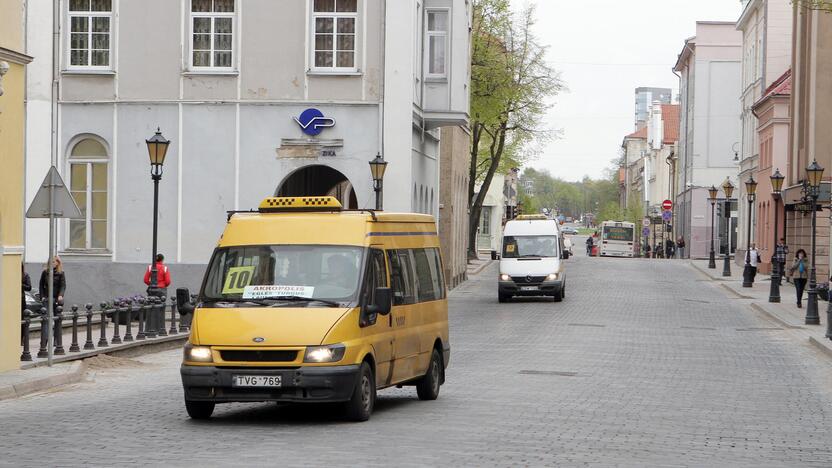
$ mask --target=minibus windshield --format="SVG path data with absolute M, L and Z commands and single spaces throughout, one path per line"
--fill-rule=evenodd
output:
M 203 301 L 249 303 L 255 305 L 278 306 L 301 306 L 316 307 L 351 302 L 356 299 L 364 248 L 349 246 L 291 245 L 266 245 L 229 247 L 217 249 L 209 266 L 202 293 Z
M 545 257 L 558 257 L 558 240 L 557 236 L 539 235 L 524 235 L 522 236 L 505 236 L 503 242 L 503 258 Z

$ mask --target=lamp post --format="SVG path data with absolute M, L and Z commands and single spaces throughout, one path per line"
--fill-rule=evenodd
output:
M 170 141 L 164 138 L 158 126 L 157 131 L 151 138 L 146 140 L 147 147 L 151 166 L 151 176 L 154 186 L 152 248 L 152 254 L 150 276 L 150 284 L 148 290 L 148 295 L 158 295 L 159 291 L 158 284 L 158 271 L 156 266 L 157 246 L 158 224 L 158 211 L 159 183 L 162 177 L 163 170 L 163 166 Z M 147 320 L 148 329 L 144 331 L 147 337 L 154 337 L 156 334 L 156 325 L 155 320 Z
M 735 187 L 731 182 L 729 178 L 725 178 L 727 180 L 723 183 L 722 188 L 725 195 L 725 201 L 724 216 L 726 220 L 726 227 L 725 246 L 722 277 L 731 277 L 730 260 L 730 245 L 727 234 L 730 226 L 730 204 L 733 191 Z
M 775 173 L 770 176 L 772 191 L 772 197 L 774 201 L 774 251 L 772 257 L 772 270 L 770 290 L 769 302 L 778 303 L 781 301 L 779 288 L 780 284 L 780 280 L 782 273 L 780 270 L 781 260 L 778 255 L 779 223 L 779 202 L 781 198 L 782 188 L 785 177 L 776 169 Z
M 811 199 L 812 221 L 811 252 L 811 262 L 808 291 L 807 309 L 805 319 L 805 324 L 810 325 L 816 325 L 820 324 L 818 312 L 816 274 L 816 213 L 817 201 L 819 194 L 820 185 L 823 175 L 824 169 L 814 160 L 812 164 L 806 169 L 808 182 L 809 194 Z
M 714 213 L 716 201 L 718 193 L 718 189 L 713 184 L 709 190 L 708 188 L 709 196 L 709 200 L 711 203 L 711 231 L 709 260 L 708 269 L 716 269 L 715 257 L 714 244 L 714 226 L 715 222 Z
M 747 242 L 746 249 L 746 259 L 743 274 L 743 282 L 742 287 L 746 287 L 749 288 L 753 286 L 753 278 L 754 274 L 751 264 L 751 234 L 753 206 L 756 196 L 756 190 L 757 184 L 752 175 L 749 180 L 745 183 L 746 187 L 748 204 Z
M 383 158 L 379 152 L 376 157 L 372 160 L 369 163 L 374 184 L 375 198 L 375 210 L 382 210 L 383 186 L 383 179 L 387 164 L 388 164 Z

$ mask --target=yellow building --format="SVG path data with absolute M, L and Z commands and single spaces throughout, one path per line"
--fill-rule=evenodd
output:
M 19 368 L 20 348 L 21 266 L 23 251 L 24 189 L 25 66 L 33 59 L 24 54 L 24 22 L 25 0 L 0 0 L 0 159 L 4 167 L 0 174 L 0 251 L 0 372 Z

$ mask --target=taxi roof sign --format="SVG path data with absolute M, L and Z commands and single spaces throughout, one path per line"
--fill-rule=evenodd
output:
M 263 200 L 259 207 L 260 212 L 304 211 L 332 211 L 336 210 L 340 211 L 342 207 L 341 203 L 335 197 L 329 196 L 320 196 L 318 197 L 269 197 Z

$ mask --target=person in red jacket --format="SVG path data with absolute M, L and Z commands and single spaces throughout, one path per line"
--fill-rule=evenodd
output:
M 164 263 L 164 255 L 160 253 L 156 255 L 157 283 L 157 291 L 150 291 L 151 277 L 151 272 L 152 266 L 149 265 L 144 276 L 144 281 L 147 286 L 148 284 L 148 295 L 156 295 L 162 297 L 167 297 L 167 289 L 171 283 L 171 275 L 169 269 Z

